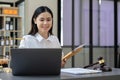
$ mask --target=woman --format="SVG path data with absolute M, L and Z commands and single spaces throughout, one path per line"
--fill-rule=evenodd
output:
M 35 11 L 32 17 L 31 24 L 31 29 L 29 33 L 23 37 L 23 40 L 21 40 L 19 48 L 61 48 L 60 44 L 57 37 L 53 35 L 52 31 L 53 25 L 53 14 L 51 10 L 47 7 L 45 6 L 40 6 L 42 7 L 38 7 Z M 62 61 L 61 66 L 61 67 L 65 67 L 64 66 L 66 62 L 67 61 Z

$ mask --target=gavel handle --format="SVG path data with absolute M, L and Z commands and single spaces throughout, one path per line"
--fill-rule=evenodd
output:
M 97 64 L 99 64 L 99 62 L 98 62 L 91 64 L 83 67 L 83 68 L 87 68 L 93 66 Z

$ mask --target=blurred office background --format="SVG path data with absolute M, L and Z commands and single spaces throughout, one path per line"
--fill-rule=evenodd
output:
M 15 4 L 15 6 L 19 7 L 19 14 L 22 18 L 23 35 L 26 35 L 30 29 L 30 23 L 32 15 L 34 11 L 38 6 L 42 6 L 45 5 L 51 8 L 53 12 L 54 16 L 54 29 L 53 31 L 54 35 L 58 36 L 59 39 L 62 47 L 63 49 L 64 54 L 66 54 L 75 48 L 80 45 L 85 44 L 85 45 L 82 51 L 67 61 L 67 63 L 65 67 L 83 67 L 89 64 L 91 64 L 98 61 L 98 57 L 102 56 L 104 58 L 107 65 L 113 67 L 120 67 L 120 58 L 119 60 L 120 54 L 120 47 L 119 49 L 120 43 L 120 22 L 119 24 L 120 18 L 120 0 L 0 0 L 0 4 L 10 4 L 14 2 Z

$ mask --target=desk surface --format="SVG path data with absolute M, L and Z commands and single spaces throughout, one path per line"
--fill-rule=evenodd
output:
M 0 80 L 119 80 L 120 78 L 120 69 L 113 69 L 113 71 L 112 72 L 108 72 L 96 73 L 92 74 L 78 75 L 69 74 L 65 73 L 61 73 L 61 75 L 57 76 L 14 76 L 10 73 L 0 73 Z

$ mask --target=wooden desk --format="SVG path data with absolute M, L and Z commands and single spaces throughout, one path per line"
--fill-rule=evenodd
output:
M 120 80 L 120 69 L 113 69 L 113 71 L 111 72 L 107 72 L 92 74 L 78 75 L 69 74 L 65 73 L 61 73 L 61 75 L 57 76 L 14 76 L 10 73 L 0 73 L 0 79 L 3 80 Z

